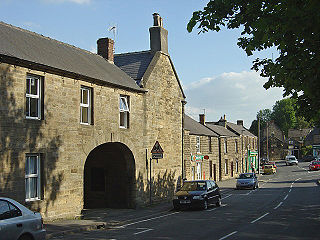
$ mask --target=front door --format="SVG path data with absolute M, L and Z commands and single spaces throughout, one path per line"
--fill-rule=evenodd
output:
M 196 175 L 197 173 L 197 180 L 201 180 L 201 171 L 202 167 L 201 169 L 201 163 L 199 162 L 197 162 L 196 171 L 197 171 Z

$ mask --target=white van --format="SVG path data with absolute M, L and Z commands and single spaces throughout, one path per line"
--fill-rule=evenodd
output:
M 295 165 L 293 164 L 298 165 L 298 161 L 297 158 L 293 155 L 288 155 L 287 157 L 286 155 L 285 162 L 287 166 L 290 165 Z

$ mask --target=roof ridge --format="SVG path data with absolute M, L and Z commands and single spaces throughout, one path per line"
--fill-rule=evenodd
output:
M 152 51 L 150 50 L 142 50 L 142 51 L 128 52 L 124 53 L 120 53 L 114 54 L 115 56 L 126 55 L 132 54 L 145 53 L 149 53 Z
M 58 40 L 52 38 L 29 30 L 6 23 L 2 21 L 0 21 L 0 24 L 4 25 L 8 27 L 10 27 L 17 30 L 30 34 L 46 39 L 57 43 L 63 45 L 70 47 L 86 52 L 90 54 L 93 54 L 101 57 L 101 56 L 97 54 L 92 52 L 75 46 Z

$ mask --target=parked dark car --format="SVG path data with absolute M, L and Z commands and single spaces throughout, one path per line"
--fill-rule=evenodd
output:
M 194 181 L 185 181 L 181 189 L 174 195 L 173 202 L 174 209 L 178 210 L 186 208 L 196 208 L 207 209 L 211 205 L 216 205 L 218 208 L 221 204 L 221 197 L 220 190 L 218 186 L 215 181 L 209 180 L 198 180 Z
M 236 185 L 236 189 L 242 189 L 244 188 L 255 189 L 259 187 L 257 175 L 254 173 L 241 173 L 237 179 Z
M 313 156 L 311 155 L 307 155 L 305 156 L 301 159 L 301 160 L 305 162 L 310 162 L 315 160 L 317 159 Z

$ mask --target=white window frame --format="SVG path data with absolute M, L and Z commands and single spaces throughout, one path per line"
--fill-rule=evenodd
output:
M 37 94 L 32 94 L 27 92 L 28 86 L 26 86 L 26 104 L 28 103 L 28 99 L 30 99 L 29 102 L 29 111 L 28 113 L 26 108 L 26 117 L 27 119 L 31 119 L 40 120 L 41 118 L 41 78 L 40 76 L 31 75 L 27 75 L 26 80 L 26 84 L 30 86 L 29 87 L 30 93 L 31 91 L 32 80 L 37 82 Z M 38 105 L 38 110 L 37 108 L 38 116 L 35 117 L 31 116 L 31 99 L 37 99 Z
M 129 128 L 129 124 L 130 106 L 130 101 L 129 96 L 125 95 L 120 95 L 119 100 L 119 127 L 122 128 L 126 129 Z M 121 119 L 123 116 L 124 122 L 122 126 Z
M 201 153 L 200 144 L 200 136 L 196 136 L 196 153 Z
M 92 114 L 92 105 L 91 101 L 92 95 L 92 89 L 88 87 L 82 86 L 81 85 L 80 92 L 80 124 L 89 125 L 91 124 Z M 87 108 L 87 116 L 88 122 L 83 122 L 83 109 L 86 108 Z M 83 99 L 84 95 L 84 94 L 82 93 L 86 91 L 88 93 L 87 96 L 88 96 L 87 103 L 84 103 Z
M 225 175 L 228 175 L 228 160 L 225 160 Z
M 28 163 L 26 162 L 31 160 L 31 157 L 35 157 L 37 162 L 36 164 L 37 168 L 37 172 L 32 174 L 27 174 L 27 172 L 25 172 L 25 197 L 26 201 L 33 201 L 40 200 L 41 198 L 41 173 L 40 158 L 40 154 L 26 154 L 25 171 L 27 171 L 27 166 L 29 166 L 28 172 L 29 171 L 30 171 L 31 164 L 26 164 Z M 27 180 L 32 178 L 36 178 L 37 180 L 37 189 L 35 198 L 30 196 L 31 192 L 30 190 L 31 188 L 31 181 L 29 181 Z M 29 192 L 27 192 L 27 183 L 29 186 Z

